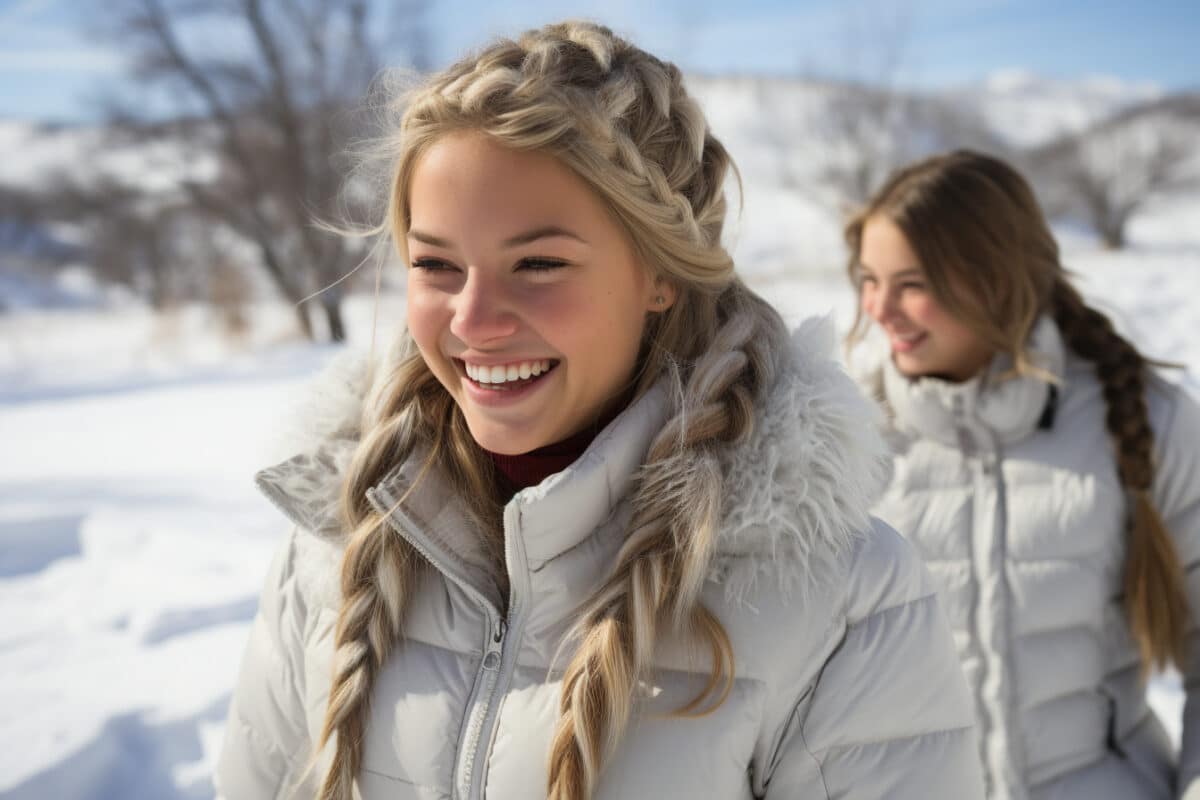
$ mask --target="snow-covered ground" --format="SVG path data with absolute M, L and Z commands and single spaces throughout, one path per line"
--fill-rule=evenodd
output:
M 190 307 L 163 319 L 129 304 L 114 309 L 24 310 L 0 316 L 0 675 L 0 796 L 12 800 L 147 800 L 212 797 L 210 776 L 221 737 L 226 707 L 267 561 L 287 526 L 251 486 L 251 475 L 275 453 L 274 434 L 311 375 L 337 353 L 335 348 L 302 345 L 289 338 L 289 310 L 273 306 L 257 309 L 253 334 L 244 343 L 228 343 L 208 310 Z M 1117 318 L 1150 355 L 1188 365 L 1191 372 L 1177 377 L 1196 391 L 1200 383 L 1200 197 L 1154 205 L 1131 226 L 1129 251 L 1108 254 L 1082 233 L 1060 230 L 1068 265 L 1076 271 L 1087 294 Z M 843 329 L 853 316 L 853 299 L 839 269 L 844 259 L 835 220 L 747 169 L 745 213 L 729 230 L 747 278 L 793 322 L 808 315 L 833 313 Z M 1181 696 L 1177 679 L 1159 677 L 1151 687 L 1152 701 L 1178 739 Z M 353 343 L 365 347 L 371 338 L 372 300 L 355 296 L 347 309 Z M 381 335 L 401 324 L 403 298 L 392 292 L 380 301 Z
M 335 353 L 333 348 L 282 344 L 240 354 L 196 329 L 187 334 L 190 350 L 154 345 L 155 322 L 140 311 L 107 315 L 91 312 L 32 314 L 0 319 L 0 339 L 9 349 L 0 368 L 0 661 L 0 708 L 0 795 L 15 800 L 97 800 L 212 797 L 210 777 L 230 691 L 267 559 L 285 528 L 282 518 L 251 489 L 250 475 L 264 464 L 280 416 L 302 393 L 306 379 Z M 1200 368 L 1200 245 L 1148 245 L 1114 256 L 1081 244 L 1067 254 L 1095 296 L 1120 314 L 1152 353 Z M 837 276 L 771 275 L 754 281 L 791 319 L 833 312 L 845 326 L 853 309 L 850 293 Z M 1177 736 L 1180 698 L 1177 682 L 1159 680 L 1151 695 Z M 366 343 L 369 314 L 359 313 L 355 338 Z

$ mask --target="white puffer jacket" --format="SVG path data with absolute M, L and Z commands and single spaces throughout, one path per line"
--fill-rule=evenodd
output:
M 760 411 L 752 438 L 729 455 L 720 549 L 703 601 L 723 622 L 736 652 L 736 683 L 726 702 L 708 717 L 680 718 L 667 715 L 692 698 L 707 680 L 707 656 L 670 639 L 659 642 L 656 673 L 641 695 L 627 734 L 600 776 L 598 799 L 862 798 L 971 800 L 983 796 L 970 701 L 935 587 L 915 552 L 892 530 L 868 518 L 867 509 L 882 487 L 884 452 L 873 427 L 878 414 L 828 356 L 831 332 L 811 324 L 795 339 L 793 358 Z M 628 498 L 635 472 L 666 413 L 665 392 L 653 389 L 624 411 L 571 467 L 516 495 L 503 513 L 511 596 L 506 609 L 480 559 L 475 535 L 454 498 L 436 477 L 427 477 L 389 520 L 433 565 L 407 611 L 404 640 L 389 657 L 374 683 L 358 788 L 364 800 L 445 799 L 531 800 L 545 796 L 548 749 L 558 713 L 561 670 L 566 657 L 550 666 L 574 612 L 609 570 L 631 513 Z M 344 465 L 354 444 L 360 388 L 343 377 L 344 411 L 319 449 L 261 473 L 260 486 L 298 526 L 271 568 L 233 699 L 216 781 L 221 796 L 241 800 L 314 795 L 315 778 L 303 774 L 325 713 L 338 600 L 339 531 L 331 509 Z M 370 492 L 371 501 L 382 511 L 397 505 L 412 477 L 407 464 Z
M 1052 400 L 1050 382 L 1031 377 L 997 380 L 1012 364 L 998 356 L 986 373 L 960 385 L 932 379 L 908 380 L 894 368 L 881 337 L 873 337 L 852 356 L 853 372 L 885 404 L 894 454 L 893 479 L 875 512 L 916 544 L 941 587 L 966 675 L 975 697 L 989 797 L 1070 800 L 1163 800 L 1187 793 L 1189 800 L 1200 797 L 1200 693 L 1200 644 L 1196 624 L 1200 603 L 1200 410 L 1182 390 L 1154 377 L 1147 399 L 1156 443 L 1154 502 L 1172 534 L 1186 572 L 1193 619 L 1189 634 L 1193 662 L 1185 669 L 1188 694 L 1181 762 L 1177 768 L 1161 726 L 1145 702 L 1138 657 L 1121 604 L 1127 508 L 1105 422 L 1106 406 L 1092 364 L 1067 351 L 1054 322 L 1043 318 L 1035 328 L 1032 345 L 1038 364 L 1061 380 Z

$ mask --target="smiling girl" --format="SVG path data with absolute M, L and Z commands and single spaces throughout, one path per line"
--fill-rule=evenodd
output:
M 685 91 L 678 71 L 595 25 L 570 23 L 500 41 L 434 76 L 407 101 L 394 142 L 389 229 L 408 267 L 407 330 L 393 354 L 358 380 L 340 373 L 325 390 L 342 398 L 323 414 L 325 434 L 294 459 L 260 473 L 259 484 L 297 526 L 269 574 L 230 711 L 216 785 L 227 798 L 554 798 L 974 798 L 981 792 L 968 697 L 933 585 L 913 550 L 866 512 L 881 485 L 882 445 L 872 429 L 873 410 L 829 355 L 830 336 L 811 324 L 789 339 L 777 313 L 741 283 L 721 242 L 729 157 Z
M 1157 375 L 1143 355 L 1082 299 L 1068 279 L 1052 235 L 1030 188 L 1015 170 L 993 157 L 958 151 L 912 165 L 893 176 L 847 228 L 851 275 L 859 291 L 860 321 L 873 322 L 877 332 L 854 350 L 852 361 L 866 388 L 884 403 L 895 461 L 891 484 L 875 511 L 916 543 L 942 588 L 966 676 L 973 689 L 989 798 L 1053 800 L 1159 800 L 1200 798 L 1200 731 L 1195 720 L 1200 669 L 1196 611 L 1200 590 L 1200 408 L 1186 393 Z M 1144 696 L 1148 670 L 1170 663 L 1184 672 L 1188 698 L 1179 763 Z

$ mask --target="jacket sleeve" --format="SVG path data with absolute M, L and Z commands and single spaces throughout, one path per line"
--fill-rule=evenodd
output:
M 796 706 L 775 757 L 765 796 L 769 800 L 805 797 L 847 800 L 973 800 L 984 796 L 972 701 L 957 658 L 950 629 L 931 579 L 912 547 L 884 523 L 875 521 L 849 572 L 843 632 L 814 684 Z
M 293 532 L 270 566 L 241 665 L 238 681 L 233 693 L 221 751 L 213 779 L 219 800 L 258 800 L 286 797 L 307 765 L 311 749 L 303 709 L 303 634 L 306 611 L 295 578 L 296 539 L 298 532 Z
M 1181 667 L 1185 693 L 1178 787 L 1180 796 L 1189 800 L 1200 800 L 1200 405 L 1183 390 L 1177 389 L 1173 392 L 1170 414 L 1162 430 L 1157 432 L 1157 455 L 1154 499 L 1156 507 L 1173 539 L 1183 567 L 1189 604 L 1188 643 L 1187 663 Z

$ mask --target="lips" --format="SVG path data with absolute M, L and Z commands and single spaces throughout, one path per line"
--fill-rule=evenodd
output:
M 912 351 L 926 340 L 927 334 L 923 332 L 919 333 L 900 335 L 893 333 L 889 333 L 888 337 L 892 350 L 897 353 L 906 353 Z

